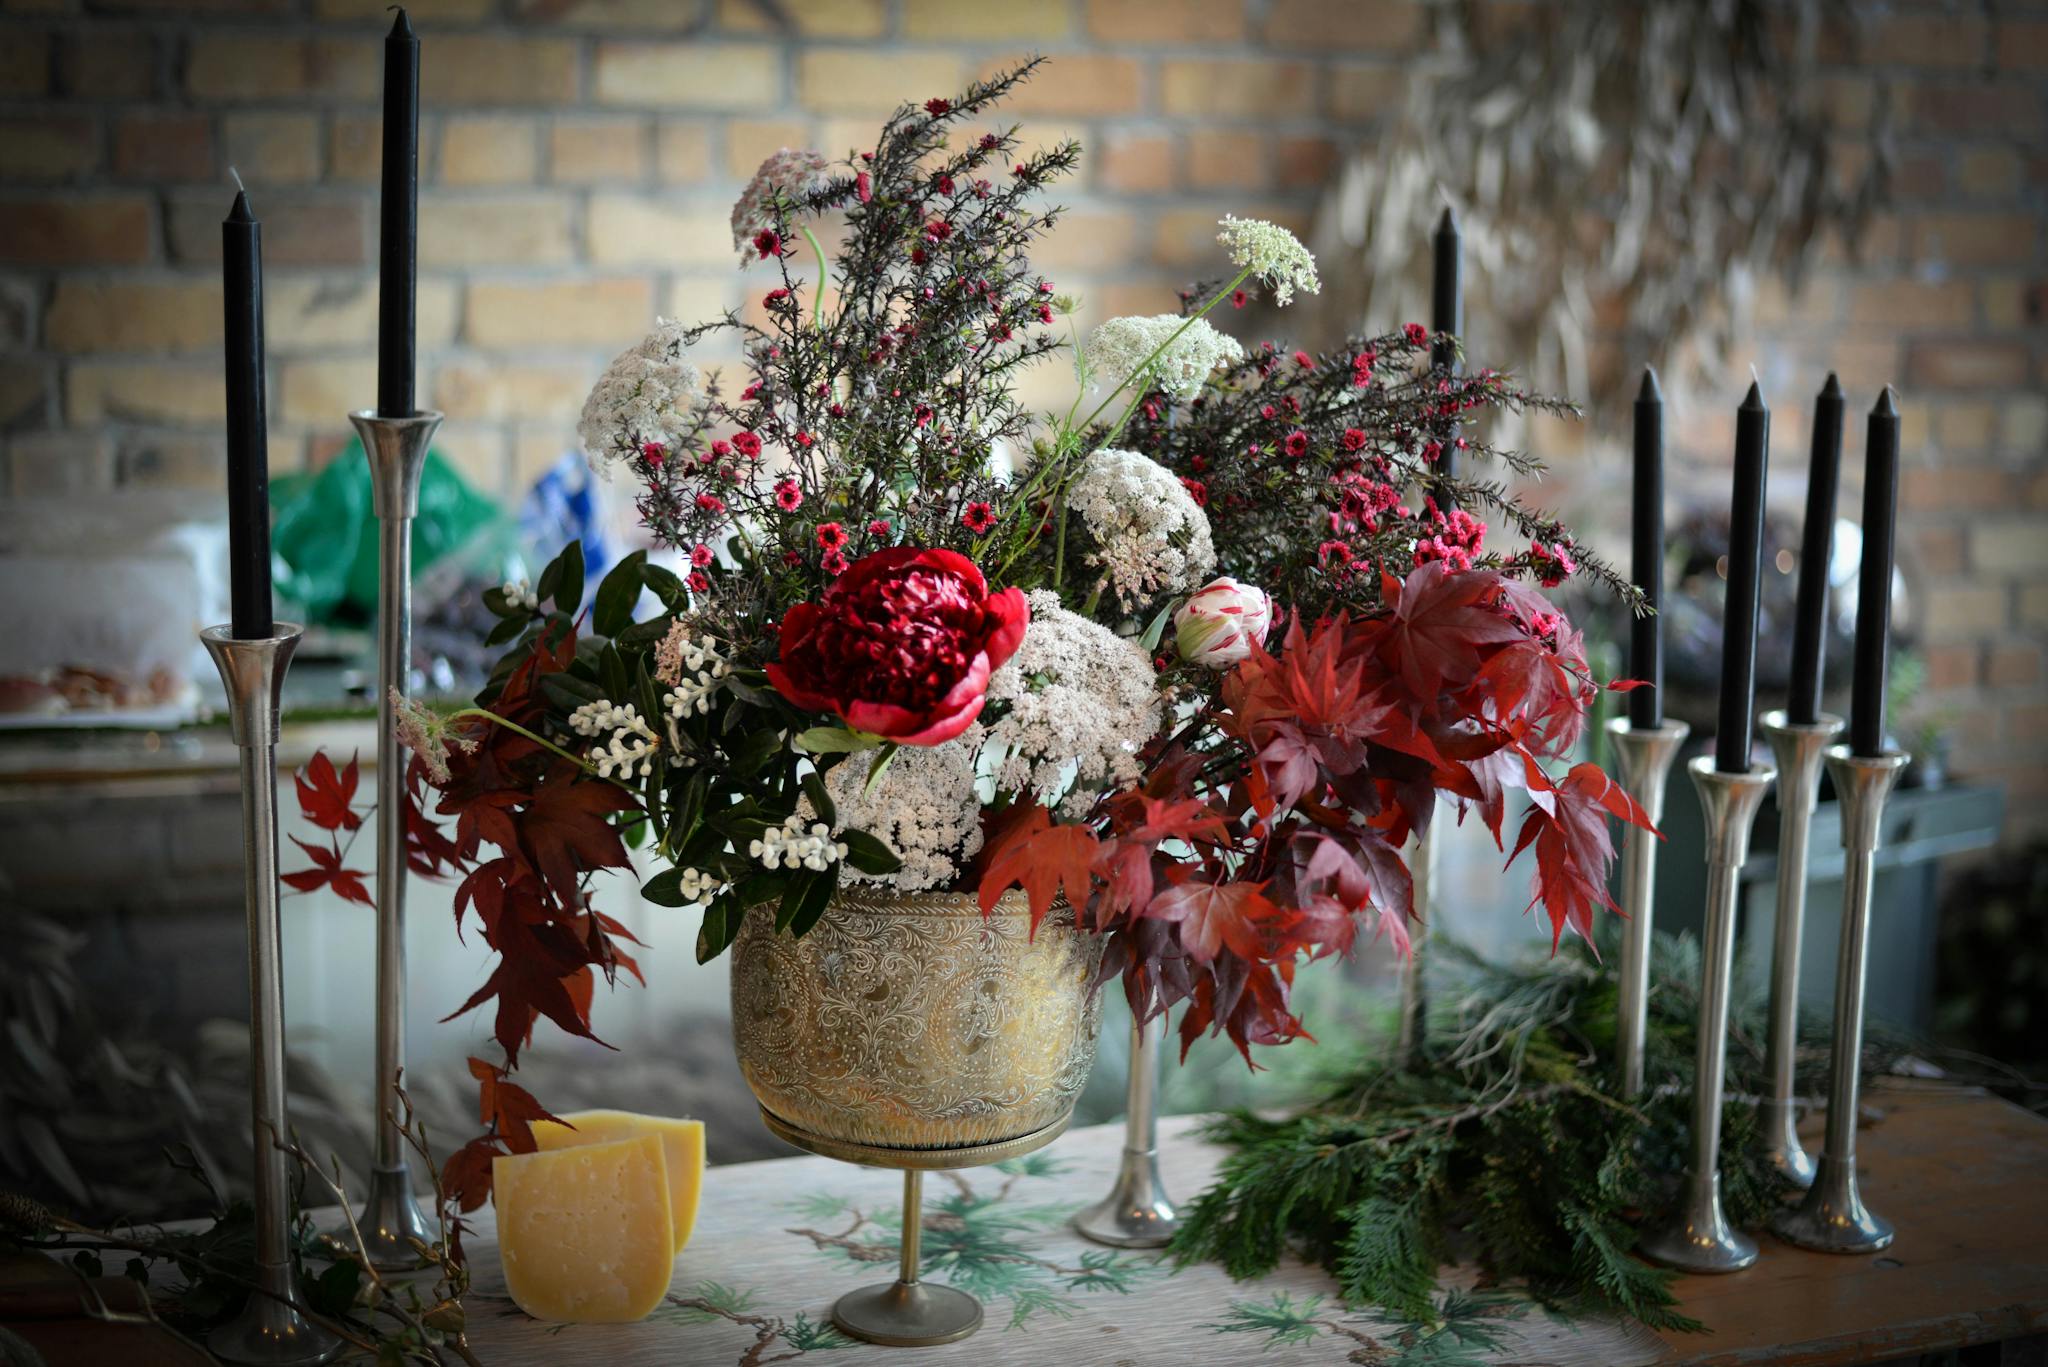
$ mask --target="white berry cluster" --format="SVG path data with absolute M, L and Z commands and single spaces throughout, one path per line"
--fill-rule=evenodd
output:
M 680 871 L 678 889 L 685 907 L 705 905 L 726 890 L 727 885 L 715 876 L 693 867 L 687 867 Z
M 679 619 L 656 649 L 656 678 L 674 686 L 661 698 L 670 717 L 679 720 L 692 714 L 701 715 L 709 711 L 711 697 L 720 682 L 730 674 L 730 664 L 718 650 L 716 640 L 709 636 L 694 636 Z
M 621 704 L 600 700 L 581 705 L 569 716 L 569 725 L 577 734 L 588 737 L 599 737 L 611 732 L 609 741 L 593 748 L 589 756 L 601 778 L 626 780 L 651 774 L 653 756 L 660 739 L 631 703 Z
M 501 594 L 509 607 L 530 611 L 538 610 L 539 600 L 528 579 L 522 577 L 516 580 L 507 580 L 501 587 Z
M 761 838 L 749 842 L 749 854 L 770 870 L 805 868 L 821 872 L 847 853 L 847 844 L 833 841 L 831 829 L 824 822 L 813 822 L 806 831 L 803 815 L 791 815 L 781 827 L 767 829 Z

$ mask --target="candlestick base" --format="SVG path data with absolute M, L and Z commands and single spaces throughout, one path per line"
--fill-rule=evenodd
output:
M 1160 1045 L 1166 1022 L 1162 1019 L 1156 1029 L 1134 1024 L 1127 1090 L 1126 1134 L 1118 1176 L 1109 1195 L 1073 1217 L 1075 1230 L 1092 1241 L 1119 1248 L 1158 1248 L 1169 1243 L 1179 1228 L 1179 1216 L 1164 1189 L 1158 1168 L 1156 1138 Z
M 366 1254 L 373 1267 L 380 1271 L 400 1271 L 420 1267 L 425 1260 L 417 1245 L 432 1245 L 436 1236 L 418 1206 L 413 1193 L 408 1164 L 402 1160 L 397 1165 L 372 1167 L 367 1198 L 357 1221 Z
M 1622 909 L 1627 917 L 1620 964 L 1617 1042 L 1618 1080 L 1622 1096 L 1636 1096 L 1644 1090 L 1645 1048 L 1651 948 L 1654 935 L 1654 893 L 1658 834 L 1630 825 L 1623 831 Z M 1615 747 L 1617 779 L 1654 825 L 1661 821 L 1670 769 L 1691 728 L 1684 722 L 1669 721 L 1656 728 L 1637 728 L 1624 717 L 1609 721 L 1607 729 Z
M 1811 1191 L 1799 1206 L 1782 1212 L 1771 1221 L 1771 1231 L 1786 1242 L 1808 1250 L 1842 1254 L 1872 1253 L 1890 1245 L 1896 1236 L 1892 1224 L 1868 1210 L 1862 1201 L 1853 1164 L 1834 1163 L 1824 1154 L 1818 1163 Z
M 324 1363 L 338 1356 L 344 1341 L 309 1321 L 293 1306 L 260 1293 L 252 1293 L 241 1314 L 212 1331 L 207 1337 L 207 1349 L 226 1362 L 267 1367 L 296 1367 Z
M 1728 1224 L 1721 1204 L 1719 1173 L 1712 1174 L 1710 1200 L 1698 1203 L 1668 1223 L 1647 1232 L 1638 1243 L 1637 1252 L 1649 1260 L 1688 1273 L 1718 1275 L 1743 1270 L 1755 1263 L 1760 1253 L 1756 1242 Z

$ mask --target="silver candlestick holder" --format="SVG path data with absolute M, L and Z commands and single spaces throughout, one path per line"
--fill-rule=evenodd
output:
M 254 1158 L 255 1287 L 239 1315 L 209 1334 L 208 1346 L 219 1358 L 238 1363 L 283 1365 L 325 1362 L 339 1351 L 342 1341 L 304 1317 L 289 1242 L 290 1171 L 280 1143 L 287 1135 L 276 792 L 276 751 L 282 682 L 302 632 L 297 625 L 277 622 L 268 638 L 238 639 L 226 625 L 204 629 L 199 635 L 221 676 L 228 698 L 230 727 L 240 755 L 250 1002 L 251 1109 Z
M 1739 872 L 1747 858 L 1752 822 L 1777 773 L 1770 766 L 1753 766 L 1745 773 L 1720 772 L 1711 754 L 1693 759 L 1688 768 L 1704 811 L 1708 871 L 1705 925 L 1701 950 L 1701 977 L 1691 1161 L 1679 1208 L 1664 1224 L 1649 1231 L 1637 1248 L 1648 1259 L 1691 1273 L 1728 1273 L 1751 1266 L 1759 1255 L 1755 1242 L 1729 1225 L 1721 1201 L 1718 1163 Z
M 1899 751 L 1875 757 L 1856 756 L 1844 745 L 1827 749 L 1824 759 L 1840 802 L 1846 873 L 1836 977 L 1828 1107 L 1822 1151 L 1812 1183 L 1800 1205 L 1776 1218 L 1771 1228 L 1781 1238 L 1805 1249 L 1854 1255 L 1884 1249 L 1894 1240 L 1894 1228 L 1863 1205 L 1855 1166 L 1869 930 L 1875 861 L 1884 807 L 1909 757 Z
M 1768 1090 L 1759 1105 L 1760 1144 L 1764 1160 L 1788 1183 L 1801 1189 L 1811 1187 L 1815 1169 L 1796 1132 L 1797 1112 L 1794 1104 L 1799 990 L 1811 820 L 1816 806 L 1824 752 L 1844 728 L 1843 719 L 1821 712 L 1812 723 L 1791 723 L 1783 709 L 1765 713 L 1760 723 L 1781 774 L 1777 790 L 1780 813 L 1776 915 L 1769 992 L 1767 1060 Z
M 1073 1217 L 1076 1231 L 1095 1242 L 1122 1248 L 1152 1248 L 1167 1245 L 1179 1229 L 1179 1217 L 1163 1186 L 1157 1162 L 1157 1121 L 1159 1076 L 1167 1019 L 1163 1014 L 1155 1025 L 1133 1024 L 1127 1095 L 1126 1134 L 1117 1178 L 1110 1194 Z
M 438 411 L 391 417 L 364 409 L 349 415 L 360 437 L 371 469 L 373 510 L 379 522 L 378 685 L 375 1016 L 374 1143 L 367 1198 L 358 1222 L 370 1262 L 379 1269 L 402 1269 L 420 1264 L 419 1244 L 430 1243 L 434 1235 L 416 1202 L 403 1138 L 399 1131 L 397 1089 L 405 1054 L 405 958 L 404 933 L 407 862 L 404 818 L 406 757 L 396 731 L 396 701 L 409 693 L 411 524 L 417 512 L 420 481 L 429 444 L 443 417 Z
M 1427 1041 L 1427 1005 L 1426 966 L 1430 936 L 1435 917 L 1434 894 L 1440 870 L 1440 835 L 1420 837 L 1411 841 L 1408 863 L 1411 876 L 1411 904 L 1416 913 L 1410 928 L 1410 950 L 1400 969 L 1400 989 L 1395 1050 L 1399 1065 L 1411 1069 L 1419 1063 Z
M 1621 954 L 1617 1043 L 1619 1082 L 1623 1096 L 1637 1096 L 1644 1090 L 1649 983 L 1654 926 L 1654 896 L 1658 834 L 1629 824 L 1624 830 L 1622 858 L 1622 905 L 1627 917 Z M 1654 826 L 1661 821 L 1671 767 L 1691 728 L 1684 722 L 1669 721 L 1656 728 L 1635 728 L 1625 716 L 1608 721 L 1607 730 L 1615 746 L 1619 781 Z

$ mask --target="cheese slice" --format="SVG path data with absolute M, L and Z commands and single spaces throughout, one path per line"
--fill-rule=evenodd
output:
M 675 1252 L 680 1253 L 691 1238 L 698 1209 L 705 1158 L 704 1126 L 702 1121 L 641 1115 L 623 1111 L 602 1109 L 569 1113 L 560 1117 L 567 1125 L 541 1120 L 530 1126 L 538 1147 L 545 1152 L 644 1134 L 660 1136 L 666 1158 Z
M 582 1324 L 639 1321 L 661 1304 L 671 1281 L 674 1253 L 665 1157 L 660 1137 L 649 1134 L 609 1142 L 493 1159 L 493 1190 L 500 1254 L 509 1294 L 522 1310 L 538 1319 Z

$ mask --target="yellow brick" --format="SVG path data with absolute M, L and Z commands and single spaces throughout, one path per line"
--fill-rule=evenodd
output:
M 1092 115 L 1134 113 L 1142 106 L 1144 72 L 1140 62 L 1127 57 L 1078 55 L 1056 56 L 1040 67 L 1031 79 L 1016 88 L 1001 107 L 1019 114 Z M 985 78 L 1016 64 L 1016 58 L 985 64 L 980 74 Z
M 531 346 L 583 346 L 625 348 L 644 334 L 653 317 L 652 286 L 643 278 L 616 278 L 548 283 L 477 281 L 470 284 L 465 319 L 465 337 L 470 345 L 483 348 L 515 348 Z
M 1414 47 L 1423 30 L 1423 7 L 1412 0 L 1348 0 L 1334 5 L 1325 0 L 1272 0 L 1265 31 L 1268 41 L 1276 47 L 1308 48 L 1323 51 L 1338 49 L 1402 52 Z
M 521 22 L 549 24 L 565 28 L 590 29 L 610 34 L 620 31 L 678 31 L 692 28 L 698 20 L 697 6 L 676 0 L 518 0 L 516 7 Z
M 105 491 L 115 483 L 112 445 L 103 432 L 35 431 L 20 433 L 10 439 L 6 465 L 8 476 L 7 490 L 12 496 L 63 495 Z
M 1953 163 L 1957 188 L 1966 194 L 1982 196 L 2001 196 L 2009 194 L 2019 186 L 2023 170 L 2019 157 L 2012 151 L 2001 148 L 1980 148 L 1965 152 Z
M 1405 82 L 1398 68 L 1372 63 L 1336 63 L 1328 71 L 1327 109 L 1334 118 L 1348 122 L 1371 122 L 1381 119 L 1397 107 L 1404 94 Z
M 318 179 L 320 168 L 319 127 L 316 115 L 297 113 L 230 114 L 221 121 L 225 159 L 251 185 L 302 183 Z
M 2013 452 L 2036 458 L 2048 451 L 2048 398 L 2039 394 L 2008 398 L 2003 405 L 2000 430 L 2000 445 Z
M 887 113 L 903 103 L 920 104 L 933 97 L 952 97 L 962 85 L 965 72 L 961 58 L 955 53 L 931 50 L 892 49 L 885 51 L 805 51 L 799 56 L 798 91 L 800 104 L 811 111 L 830 113 Z
M 637 181 L 645 176 L 647 164 L 647 126 L 643 120 L 628 118 L 583 118 L 561 117 L 551 126 L 549 142 L 550 179 L 562 183 L 588 183 L 610 181 Z
M 117 439 L 116 459 L 121 487 L 200 489 L 217 495 L 225 483 L 226 451 L 224 439 L 218 435 L 159 431 L 120 434 Z M 299 467 L 302 438 L 275 430 L 267 436 L 267 455 L 272 470 L 292 470 Z
M 507 480 L 508 443 L 503 429 L 492 423 L 465 421 L 445 423 L 438 429 L 432 449 L 448 461 L 467 483 L 478 492 L 491 497 L 504 497 L 514 492 Z
M 140 196 L 82 196 L 68 192 L 59 200 L 0 202 L 0 262 L 53 266 L 138 263 L 149 258 L 152 220 L 149 200 Z
M 2048 568 L 2048 536 L 2043 535 L 2037 522 L 2029 519 L 2003 522 L 1981 522 L 1973 526 L 1970 535 L 1970 552 L 1973 565 L 1980 574 L 1986 572 L 2033 576 Z
M 1986 61 L 1989 26 L 1982 18 L 1961 14 L 1890 14 L 1876 14 L 1864 28 L 1858 58 L 1875 64 L 1962 68 L 1980 66 Z
M 1306 62 L 1250 59 L 1167 61 L 1161 68 L 1161 105 L 1167 113 L 1178 115 L 1300 117 L 1314 112 L 1316 69 Z
M 1849 291 L 1849 323 L 1899 329 L 1917 327 L 1959 327 L 1967 325 L 1973 317 L 1974 291 L 1968 280 L 1923 281 L 1893 280 L 1852 285 Z
M 563 104 L 575 101 L 579 93 L 579 45 L 571 39 L 515 37 L 479 34 L 436 35 L 423 44 L 421 67 L 422 104 L 430 108 L 452 105 Z
M 193 38 L 188 52 L 185 70 L 186 90 L 199 98 L 243 98 L 286 97 L 302 92 L 309 80 L 309 46 L 301 39 L 246 34 L 212 33 Z
M 2009 70 L 2048 70 L 2048 20 L 2031 19 L 2003 21 L 1998 25 L 1994 49 L 2000 67 Z
M 1172 140 L 1163 135 L 1111 134 L 1086 164 L 1092 163 L 1096 184 L 1104 190 L 1125 194 L 1160 193 L 1174 188 L 1175 163 Z
M 11 427 L 28 419 L 43 420 L 47 411 L 47 401 L 51 392 L 53 375 L 49 366 L 39 359 L 27 358 L 0 358 L 0 426 Z
M 1914 246 L 1919 259 L 1965 265 L 2015 264 L 2032 259 L 2038 222 L 2028 214 L 1991 214 L 1939 214 L 1917 220 Z
M 724 161 L 726 172 L 734 178 L 750 178 L 762 161 L 777 151 L 786 148 L 799 149 L 811 146 L 808 124 L 799 120 L 775 119 L 764 120 L 734 119 L 727 122 L 724 133 Z M 664 180 L 670 175 L 664 168 Z
M 342 278 L 274 272 L 266 278 L 266 342 L 277 354 L 373 345 L 377 334 L 378 282 L 374 275 L 360 274 Z M 415 307 L 415 330 L 421 347 L 443 347 L 454 340 L 457 288 L 453 281 L 429 277 L 418 280 Z
M 62 49 L 60 63 L 61 85 L 65 93 L 99 100 L 144 99 L 156 94 L 157 56 L 154 40 L 146 33 L 123 34 L 97 28 L 67 40 Z
M 158 422 L 174 424 L 218 423 L 225 413 L 224 387 L 217 361 L 200 362 L 78 362 L 69 367 L 66 385 L 66 417 L 69 422 L 82 425 L 111 421 Z
M 707 130 L 701 123 L 665 121 L 658 126 L 656 134 L 656 178 L 664 185 L 692 184 L 710 177 L 710 143 Z M 733 176 L 750 178 L 759 161 L 748 166 L 728 165 Z
M 406 9 L 412 22 L 436 24 L 474 21 L 485 17 L 496 8 L 496 0 L 407 0 Z M 388 28 L 390 17 L 388 0 L 316 0 L 315 11 L 321 18 L 334 19 L 379 20 Z
M 376 358 L 366 356 L 342 359 L 304 359 L 287 361 L 277 368 L 279 395 L 276 416 L 284 421 L 311 423 L 343 421 L 348 412 L 364 407 L 376 395 Z
M 50 35 L 38 31 L 9 29 L 7 42 L 0 43 L 0 98 L 31 98 L 43 96 L 50 90 Z
M 1066 0 L 1006 0 L 999 4 L 963 2 L 959 0 L 904 0 L 902 16 L 903 36 L 913 40 L 967 40 L 1046 39 L 1066 36 L 1070 27 L 1070 7 Z
M 1063 216 L 1052 232 L 1032 253 L 1034 264 L 1047 271 L 1119 273 L 1134 264 L 1134 253 L 1138 239 L 1138 222 L 1131 212 L 1115 210 L 1079 210 Z
M 2005 629 L 2007 622 L 2007 592 L 2003 587 L 1950 586 L 1929 588 L 1925 598 L 1925 631 L 1929 640 L 1947 642 L 1972 639 Z
M 92 123 L 87 119 L 45 116 L 0 119 L 0 179 L 19 181 L 58 181 L 71 179 L 92 170 L 98 161 L 98 135 Z
M 606 42 L 599 45 L 595 61 L 595 95 L 599 103 L 648 107 L 744 110 L 772 107 L 783 100 L 780 50 L 767 44 L 736 43 Z
M 886 26 L 886 7 L 882 0 L 792 0 L 781 7 L 793 34 L 805 37 L 867 38 L 881 36 Z M 719 27 L 729 32 L 781 36 L 770 12 L 756 0 L 718 0 L 717 15 Z
M 538 195 L 447 198 L 422 193 L 420 204 L 420 260 L 428 266 L 453 266 L 566 262 L 571 256 L 570 205 L 555 195 Z
M 591 377 L 585 365 L 549 365 L 460 362 L 440 365 L 436 373 L 432 404 L 453 419 L 556 418 L 579 411 L 589 389 Z
M 443 124 L 438 172 L 440 182 L 453 185 L 491 185 L 524 184 L 536 179 L 538 160 L 536 127 L 532 121 L 516 117 L 450 116 Z
M 673 204 L 645 197 L 601 194 L 591 201 L 587 235 L 590 260 L 599 265 L 687 266 L 729 262 L 731 255 L 729 209 L 709 204 Z
M 739 305 L 738 281 L 742 278 L 735 272 L 727 272 L 680 275 L 671 282 L 661 311 L 666 316 L 694 322 L 714 318 Z M 725 345 L 725 340 L 715 334 L 705 341 L 706 354 Z
M 377 183 L 381 175 L 381 117 L 377 115 L 337 114 L 331 124 L 327 140 L 329 180 L 346 183 Z
M 1256 133 L 1197 128 L 1189 131 L 1187 160 L 1189 185 L 1199 188 L 1261 187 L 1266 183 L 1269 161 L 1263 136 Z
M 61 353 L 123 352 L 145 353 L 214 351 L 220 344 L 222 321 L 219 281 L 202 277 L 172 281 L 96 283 L 67 279 L 59 280 L 43 326 L 49 348 Z
M 1090 36 L 1108 43 L 1154 43 L 1169 34 L 1174 42 L 1226 42 L 1242 38 L 1245 31 L 1245 0 L 1148 0 L 1143 5 L 1127 0 L 1086 0 L 1086 22 Z

